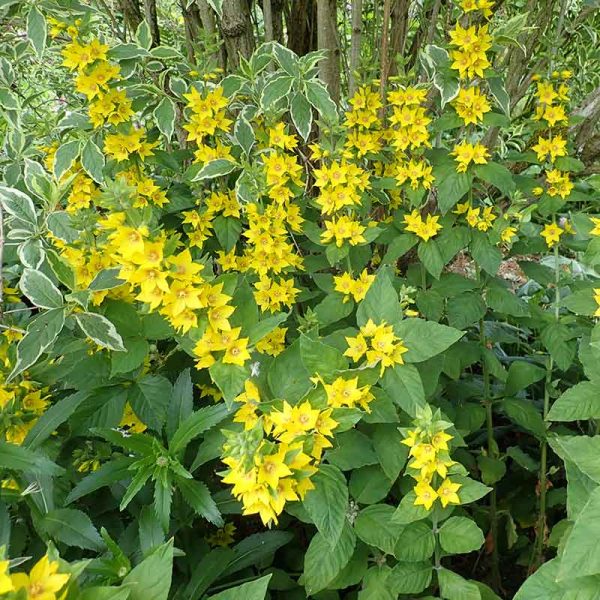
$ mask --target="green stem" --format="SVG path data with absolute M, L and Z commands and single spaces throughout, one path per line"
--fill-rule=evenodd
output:
M 530 571 L 535 570 L 543 562 L 544 542 L 546 527 L 547 472 L 547 457 L 548 451 L 546 438 L 540 442 L 539 501 L 539 513 L 536 528 L 536 540 L 530 566 Z M 554 248 L 554 272 L 555 276 L 554 281 L 555 287 L 554 310 L 554 315 L 557 323 L 560 318 L 560 276 L 559 247 L 557 243 Z M 552 375 L 554 364 L 552 356 L 548 358 L 544 391 L 543 418 L 545 422 L 550 408 L 550 390 L 552 383 Z
M 438 574 L 441 567 L 441 547 L 439 541 L 439 536 L 438 519 L 435 508 L 432 517 L 432 531 L 434 535 L 435 542 L 434 549 L 434 569 Z
M 480 331 L 480 340 L 482 351 L 483 387 L 483 396 L 482 400 L 486 410 L 487 449 L 488 455 L 492 458 L 497 458 L 497 448 L 494 437 L 493 409 L 491 396 L 490 373 L 485 358 L 485 353 L 487 349 L 487 343 L 484 326 L 484 321 L 482 317 L 479 323 Z M 492 552 L 492 584 L 495 589 L 499 590 L 501 586 L 501 579 L 499 563 L 499 555 L 497 546 L 498 542 L 498 525 L 497 494 L 495 485 L 492 485 L 492 490 L 490 494 L 489 510 L 490 524 L 490 533 L 493 541 Z

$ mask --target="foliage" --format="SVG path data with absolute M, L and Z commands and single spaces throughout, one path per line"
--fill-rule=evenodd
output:
M 494 148 L 494 134 L 511 131 L 511 100 L 496 59 L 522 30 L 494 19 L 493 2 L 463 0 L 454 7 L 447 41 L 425 45 L 419 59 L 424 77 L 419 83 L 402 77 L 361 85 L 340 109 L 319 76 L 322 50 L 300 56 L 274 40 L 262 44 L 232 72 L 221 76 L 210 61 L 194 65 L 175 44 L 155 44 L 149 21 L 142 20 L 131 41 L 113 39 L 104 12 L 75 3 L 4 3 L 27 37 L 9 52 L 20 63 L 57 65 L 53 85 L 65 90 L 52 127 L 30 109 L 37 93 L 21 83 L 8 59 L 0 58 L 0 107 L 5 118 L 3 183 L 0 187 L 2 258 L 1 417 L 0 594 L 8 598 L 166 599 L 171 598 L 425 598 L 596 598 L 600 559 L 594 535 L 600 510 L 598 453 L 600 317 L 598 187 L 597 178 L 576 178 L 584 167 L 569 136 L 570 69 L 549 67 L 547 75 L 537 74 L 521 117 L 526 149 Z M 222 3 L 209 3 L 221 17 Z

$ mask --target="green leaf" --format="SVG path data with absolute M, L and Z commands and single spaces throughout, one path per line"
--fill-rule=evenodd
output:
M 238 365 L 228 364 L 220 362 L 216 362 L 208 369 L 212 380 L 217 386 L 222 393 L 227 406 L 231 406 L 234 400 L 242 391 L 246 380 L 249 376 L 247 369 Z
M 148 553 L 165 542 L 163 528 L 151 506 L 144 506 L 141 510 L 138 519 L 139 525 L 138 529 L 139 533 L 140 548 L 144 556 Z
M 248 157 L 255 142 L 255 134 L 252 127 L 244 115 L 244 113 L 241 113 L 236 121 L 234 128 L 234 136 L 236 141 Z
M 225 217 L 219 214 L 212 222 L 217 239 L 224 250 L 228 252 L 235 246 L 239 239 L 242 229 L 242 225 L 239 219 L 232 217 Z
M 335 440 L 337 444 L 333 449 L 327 452 L 327 458 L 329 462 L 346 471 L 377 463 L 377 457 L 374 451 L 371 440 L 363 433 L 355 429 L 338 434 Z
M 494 186 L 501 191 L 504 196 L 509 197 L 513 194 L 516 188 L 511 171 L 501 164 L 493 162 L 488 162 L 488 163 L 474 166 L 473 170 L 476 176 L 486 182 Z
M 266 557 L 271 557 L 276 550 L 289 543 L 294 538 L 293 534 L 287 531 L 267 531 L 247 536 L 234 547 L 234 555 L 223 575 L 225 577 L 251 566 L 260 564 Z
M 123 340 L 117 331 L 113 323 L 100 314 L 84 312 L 79 313 L 74 313 L 74 317 L 84 334 L 100 346 L 110 350 L 123 352 L 126 350 L 123 344 Z
M 471 187 L 471 177 L 466 173 L 457 173 L 454 161 L 451 162 L 447 162 L 434 169 L 434 174 L 438 188 L 438 201 L 440 209 L 444 214 L 454 207 L 457 202 L 467 193 Z
M 51 436 L 58 426 L 67 421 L 79 406 L 88 396 L 87 392 L 81 391 L 70 395 L 51 405 L 40 417 L 29 431 L 23 443 L 24 446 L 33 450 L 37 448 L 43 442 Z
M 430 561 L 422 562 L 400 562 L 396 564 L 389 576 L 387 582 L 389 588 L 393 590 L 395 594 L 419 594 L 425 590 L 430 585 L 432 577 L 433 569 Z
M 23 222 L 31 225 L 35 227 L 37 223 L 37 217 L 34 204 L 28 195 L 17 189 L 0 185 L 0 202 L 3 208 L 7 213 Z
M 395 424 L 381 423 L 375 426 L 372 433 L 372 437 L 374 448 L 380 463 L 381 467 L 392 483 L 397 479 L 406 462 L 409 450 L 406 445 L 401 444 L 403 437 Z
M 541 341 L 549 352 L 559 368 L 564 371 L 568 370 L 572 363 L 575 357 L 576 347 L 572 340 L 572 334 L 568 327 L 562 323 L 551 323 L 542 330 L 540 336 Z
M 503 80 L 498 77 L 491 77 L 486 79 L 489 89 L 496 101 L 507 117 L 510 118 L 510 98 L 505 88 Z
M 63 174 L 64 174 L 69 170 L 80 153 L 80 141 L 74 139 L 73 141 L 67 142 L 61 145 L 56 152 L 54 160 L 53 171 L 56 179 L 60 180 Z
M 245 583 L 217 594 L 207 597 L 211 600 L 263 600 L 266 596 L 268 585 L 273 574 L 269 574 L 254 581 Z
M 392 284 L 389 271 L 387 268 L 378 272 L 374 280 L 366 294 L 364 299 L 359 303 L 357 311 L 357 322 L 359 326 L 365 325 L 370 318 L 377 324 L 384 321 L 388 324 L 394 325 L 400 321 L 402 317 L 402 312 L 398 298 L 398 294 Z
M 379 465 L 373 464 L 357 468 L 352 471 L 349 484 L 349 491 L 351 496 L 357 503 L 368 505 L 380 502 L 388 496 L 392 486 L 392 482 L 385 474 Z
M 342 294 L 329 294 L 318 304 L 314 307 L 314 311 L 319 321 L 319 324 L 322 328 L 339 321 L 351 314 L 354 308 L 354 302 L 351 300 L 344 303 Z
M 79 231 L 72 226 L 71 216 L 65 211 L 54 211 L 47 216 L 47 225 L 51 233 L 60 239 L 68 243 L 72 243 L 79 238 Z
M 577 518 L 569 535 L 563 549 L 557 580 L 567 580 L 588 575 L 595 575 L 600 573 L 600 546 L 597 542 L 600 531 L 600 486 L 591 493 L 588 501 Z
M 578 315 L 593 316 L 598 308 L 598 305 L 594 298 L 593 288 L 586 289 L 577 291 L 569 295 L 561 301 L 561 305 L 565 307 L 572 312 Z
M 326 378 L 334 377 L 337 372 L 348 368 L 348 361 L 339 350 L 320 341 L 311 338 L 304 334 L 301 334 L 299 339 L 301 360 L 308 374 L 311 376 L 318 374 Z
M 416 521 L 405 525 L 397 541 L 395 549 L 395 556 L 399 561 L 412 562 L 417 562 L 425 560 L 429 558 L 433 555 L 435 546 L 435 537 L 430 524 L 424 521 Z
M 286 74 L 282 73 L 277 73 L 272 76 L 263 89 L 260 100 L 260 104 L 264 112 L 268 110 L 280 100 L 289 94 L 293 83 L 294 79 Z
M 399 365 L 386 369 L 381 384 L 383 388 L 395 403 L 410 416 L 415 417 L 419 409 L 423 408 L 426 403 L 423 385 L 420 374 L 415 366 L 410 364 Z
M 579 383 L 565 391 L 553 404 L 547 416 L 548 421 L 571 421 L 591 419 L 596 419 L 600 418 L 600 381 L 596 380 L 592 381 L 586 381 Z
M 438 244 L 434 238 L 429 240 L 420 242 L 418 248 L 418 257 L 430 274 L 438 280 L 444 267 L 445 263 Z
M 129 373 L 135 369 L 139 368 L 143 363 L 149 351 L 149 343 L 143 338 L 126 338 L 122 341 L 126 352 L 115 352 L 111 354 L 111 377 L 124 373 Z
M 42 241 L 38 239 L 31 238 L 26 240 L 17 247 L 17 254 L 23 266 L 33 269 L 38 269 L 43 263 L 45 256 L 45 252 Z
M 113 459 L 103 464 L 97 470 L 92 472 L 81 480 L 77 484 L 66 497 L 65 504 L 69 504 L 101 488 L 117 482 L 126 480 L 131 477 L 131 472 L 129 469 L 134 459 L 127 457 Z
M 181 493 L 186 502 L 193 508 L 196 513 L 217 527 L 223 527 L 223 520 L 215 502 L 205 484 L 199 481 L 177 477 L 177 488 Z
M 513 422 L 534 433 L 540 439 L 544 439 L 546 435 L 546 428 L 541 415 L 537 408 L 530 401 L 511 398 L 506 398 L 501 403 L 501 407 L 506 414 Z
M 39 474 L 51 474 L 56 475 L 63 471 L 60 467 L 51 461 L 44 455 L 27 448 L 0 440 L 0 468 L 11 471 L 28 471 Z
M 169 443 L 169 450 L 175 455 L 181 455 L 191 441 L 220 423 L 226 417 L 232 412 L 225 403 L 220 403 L 201 408 L 190 415 L 180 424 Z
M 191 577 L 184 591 L 183 597 L 187 600 L 198 600 L 211 584 L 212 582 L 216 580 L 227 567 L 234 553 L 232 549 L 224 547 L 218 547 L 205 554 L 202 558 L 195 566 L 192 571 Z
M 147 375 L 133 384 L 129 391 L 128 397 L 128 401 L 137 416 L 149 427 L 157 431 L 161 430 L 166 418 L 167 408 L 169 404 L 172 392 L 172 386 L 168 379 L 159 375 Z
M 297 340 L 280 354 L 275 357 L 271 363 L 267 375 L 267 381 L 274 397 L 287 399 L 289 402 L 294 403 L 307 393 L 312 386 L 312 384 L 309 379 L 310 375 L 306 369 L 302 360 L 300 340 Z
M 348 490 L 345 477 L 337 467 L 323 464 L 312 478 L 315 488 L 309 491 L 303 501 L 303 505 L 325 541 L 332 547 L 336 545 L 342 532 L 346 518 L 346 514 L 348 507 Z
M 389 244 L 386 252 L 382 260 L 382 264 L 392 264 L 399 258 L 403 256 L 412 248 L 417 244 L 418 240 L 417 236 L 412 234 L 397 234 Z
M 192 181 L 200 181 L 210 179 L 226 175 L 239 168 L 238 164 L 227 159 L 216 159 L 205 164 Z
M 440 588 L 440 596 L 446 600 L 481 600 L 481 594 L 476 584 L 445 568 L 438 569 L 438 580 Z
M 90 519 L 86 514 L 79 510 L 66 508 L 52 510 L 44 516 L 41 522 L 41 527 L 53 538 L 69 546 L 74 546 L 85 549 L 100 551 L 105 548 L 104 542 Z
M 439 533 L 439 539 L 442 549 L 449 554 L 465 554 L 479 549 L 484 544 L 484 537 L 482 531 L 472 519 L 464 517 L 451 517 L 443 523 Z
M 592 437 L 580 435 L 581 436 L 571 436 L 549 437 L 548 442 L 556 454 L 565 461 L 570 461 L 581 471 L 595 482 L 600 484 L 600 436 L 596 436 Z
M 38 57 L 41 57 L 46 46 L 47 32 L 47 26 L 45 17 L 34 5 L 29 11 L 27 18 L 27 36 L 31 43 Z
M 123 586 L 130 590 L 129 600 L 167 600 L 171 586 L 173 554 L 173 539 L 158 548 L 128 573 L 123 580 Z
M 471 252 L 474 259 L 486 272 L 493 276 L 498 272 L 502 259 L 502 254 L 499 248 L 491 244 L 487 235 L 483 232 L 474 231 L 472 235 Z
M 292 120 L 298 132 L 305 142 L 308 138 L 311 131 L 313 118 L 311 105 L 305 97 L 300 93 L 296 93 L 292 99 L 290 106 L 290 112 Z
M 405 319 L 395 328 L 398 336 L 402 339 L 408 350 L 403 356 L 405 362 L 421 362 L 429 359 L 443 352 L 453 344 L 463 337 L 464 332 L 441 324 L 416 318 Z
M 20 107 L 18 99 L 16 95 L 8 88 L 4 87 L 0 87 L 0 107 L 10 110 L 18 111 Z
M 190 370 L 189 367 L 180 373 L 173 386 L 173 393 L 167 411 L 166 429 L 167 437 L 170 441 L 181 424 L 192 414 L 193 406 L 193 387 Z
M 65 322 L 65 314 L 63 309 L 54 309 L 40 314 L 31 321 L 28 327 L 26 335 L 18 342 L 16 351 L 17 359 L 13 369 L 5 381 L 9 382 L 20 373 L 32 366 L 45 351 L 50 348 L 62 330 Z
M 336 104 L 331 98 L 327 89 L 321 82 L 313 80 L 305 82 L 306 90 L 306 98 L 310 103 L 318 112 L 325 121 L 329 123 L 335 123 L 338 117 Z
M 35 306 L 48 309 L 59 308 L 63 306 L 64 301 L 61 293 L 51 280 L 45 274 L 40 271 L 32 269 L 25 269 L 22 275 L 19 283 L 21 290 L 24 294 Z
M 483 484 L 468 477 L 462 476 L 452 476 L 452 482 L 461 484 L 461 488 L 457 492 L 461 502 L 461 505 L 470 503 L 480 499 L 493 489 Z
M 308 595 L 313 595 L 326 588 L 348 563 L 354 551 L 356 540 L 356 536 L 351 526 L 346 521 L 337 544 L 332 548 L 320 533 L 315 534 L 310 543 L 305 555 L 303 580 Z
M 170 141 L 173 134 L 176 115 L 176 108 L 174 102 L 168 96 L 164 96 L 153 112 L 154 117 L 159 130 Z
M 391 518 L 395 511 L 395 508 L 386 504 L 374 504 L 361 510 L 355 520 L 354 527 L 357 536 L 364 542 L 379 549 L 387 554 L 393 555 L 397 541 L 403 530 L 403 526 L 392 522 Z
M 82 166 L 89 176 L 97 183 L 102 183 L 104 179 L 103 172 L 105 164 L 105 156 L 90 137 L 83 148 L 81 154 L 81 162 Z
M 415 492 L 411 490 L 408 494 L 404 495 L 400 503 L 392 517 L 392 522 L 401 525 L 409 524 L 426 518 L 431 513 L 421 505 L 416 505 L 414 504 L 416 497 Z
M 506 472 L 506 463 L 500 459 L 481 454 L 477 458 L 477 464 L 481 472 L 481 478 L 484 483 L 489 485 L 493 485 L 502 479 Z

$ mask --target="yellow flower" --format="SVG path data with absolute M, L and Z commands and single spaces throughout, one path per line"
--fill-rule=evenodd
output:
M 285 350 L 285 336 L 288 328 L 277 327 L 258 342 L 255 347 L 257 351 L 267 355 L 276 356 Z
M 549 154 L 551 162 L 555 161 L 557 157 L 566 156 L 566 140 L 559 135 L 556 136 L 547 138 L 540 136 L 537 144 L 532 147 L 532 148 L 537 154 L 539 161 L 544 161 Z
M 516 228 L 512 226 L 507 226 L 509 227 L 504 228 L 501 233 L 501 238 L 502 242 L 508 243 L 512 241 L 516 236 L 517 232 Z
M 344 352 L 344 356 L 347 356 L 353 360 L 354 362 L 358 362 L 362 356 L 366 353 L 368 348 L 367 343 L 363 335 L 359 333 L 355 338 L 349 337 L 345 338 L 348 345 L 348 349 Z
M 438 215 L 434 216 L 428 214 L 425 222 L 422 218 L 418 210 L 414 209 L 410 214 L 405 215 L 404 220 L 406 231 L 412 232 L 425 241 L 427 241 L 436 235 L 443 228 L 438 222 L 440 218 Z
M 593 289 L 594 295 L 594 299 L 598 307 L 593 316 L 600 317 L 600 288 L 595 288 Z
M 560 240 L 561 235 L 565 232 L 556 223 L 546 224 L 540 235 L 545 238 L 545 240 L 548 247 L 551 248 L 555 246 Z
M 415 506 L 423 505 L 426 510 L 430 510 L 433 504 L 438 496 L 436 492 L 427 481 L 422 481 L 416 484 L 414 489 L 416 496 L 414 503 Z
M 593 225 L 594 225 L 593 229 L 590 231 L 590 235 L 596 236 L 600 236 L 600 218 L 594 217 L 590 217 L 590 221 L 591 220 Z
M 321 241 L 326 244 L 335 239 L 336 247 L 341 247 L 346 240 L 352 245 L 356 245 L 367 242 L 363 235 L 366 228 L 349 216 L 343 215 L 336 220 L 326 221 L 325 226 L 326 230 L 321 235 Z
M 455 145 L 451 154 L 455 156 L 455 159 L 458 164 L 456 168 L 457 172 L 466 172 L 467 168 L 471 162 L 478 164 L 486 164 L 489 153 L 486 147 L 480 143 L 472 144 L 462 140 L 459 144 Z
M 7 594 L 15 589 L 11 577 L 8 572 L 9 566 L 9 560 L 2 560 L 0 563 L 0 594 Z M 4 481 L 3 486 L 4 488 Z
M 463 119 L 465 125 L 471 124 L 476 124 L 482 121 L 485 113 L 491 111 L 491 107 L 485 95 L 481 93 L 480 89 L 476 86 L 460 89 L 457 97 L 453 103 L 457 113 L 461 119 Z
M 453 483 L 449 478 L 445 479 L 437 490 L 437 494 L 443 507 L 445 507 L 449 504 L 460 504 L 460 499 L 457 492 L 462 485 L 458 483 Z
M 25 589 L 28 598 L 32 600 L 55 600 L 57 593 L 65 586 L 71 575 L 58 573 L 59 563 L 54 561 L 50 561 L 47 553 L 34 565 L 29 574 L 23 573 L 17 573 L 11 576 L 12 582 L 16 591 Z
M 126 403 L 123 415 L 119 424 L 120 427 L 127 427 L 128 430 L 134 433 L 140 433 L 144 432 L 148 427 L 137 417 L 129 403 Z

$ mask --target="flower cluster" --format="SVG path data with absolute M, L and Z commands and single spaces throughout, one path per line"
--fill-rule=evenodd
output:
M 492 226 L 497 217 L 493 212 L 493 207 L 473 207 L 469 201 L 457 204 L 456 208 L 453 212 L 458 215 L 464 215 L 465 221 L 470 227 L 484 232 L 489 230 Z
M 192 87 L 190 92 L 184 95 L 187 101 L 187 108 L 191 114 L 188 122 L 183 127 L 188 133 L 188 141 L 196 143 L 195 162 L 200 164 L 220 158 L 227 158 L 231 156 L 231 148 L 222 144 L 218 139 L 212 147 L 205 138 L 212 136 L 218 131 L 227 132 L 232 122 L 226 115 L 227 99 L 224 95 L 222 87 L 218 86 L 211 89 L 207 86 L 200 92 L 196 87 Z
M 416 482 L 414 489 L 415 497 L 414 506 L 422 506 L 429 511 L 438 498 L 443 508 L 450 504 L 460 504 L 460 499 L 458 494 L 461 484 L 451 480 L 449 476 L 449 468 L 456 464 L 450 457 L 448 443 L 454 438 L 445 431 L 452 425 L 440 419 L 439 412 L 432 416 L 431 409 L 425 409 L 415 420 L 415 428 L 410 430 L 402 430 L 406 436 L 402 443 L 410 448 L 409 455 L 410 459 L 407 466 Z
M 466 172 L 468 167 L 471 162 L 475 164 L 486 164 L 489 156 L 489 152 L 483 144 L 478 143 L 472 144 L 464 140 L 463 141 L 455 145 L 451 154 L 454 156 L 457 163 L 456 171 L 460 173 Z
M 40 385 L 24 377 L 18 382 L 6 383 L 6 377 L 14 365 L 13 344 L 22 337 L 21 333 L 11 330 L 4 330 L 0 336 L 0 423 L 0 436 L 8 442 L 16 444 L 21 444 L 31 429 L 46 410 L 49 404 L 49 388 Z
M 333 408 L 315 409 L 308 400 L 294 406 L 284 400 L 276 409 L 271 403 L 261 402 L 259 390 L 251 380 L 245 382 L 245 391 L 235 399 L 242 404 L 234 416 L 234 421 L 243 425 L 243 431 L 226 431 L 226 441 L 223 447 L 223 461 L 229 468 L 223 475 L 223 482 L 232 485 L 232 494 L 243 503 L 243 515 L 258 514 L 265 525 L 276 523 L 287 502 L 303 499 L 306 493 L 315 487 L 310 478 L 316 473 L 324 449 L 331 447 L 330 438 L 338 424 L 331 416 Z
M 488 30 L 488 25 L 472 25 L 464 29 L 458 22 L 454 29 L 450 31 L 450 45 L 456 48 L 450 53 L 453 60 L 451 68 L 458 71 L 460 79 L 468 79 L 476 77 L 483 78 L 485 70 L 491 65 L 486 53 L 492 47 L 492 38 Z
M 360 408 L 370 413 L 369 404 L 374 398 L 369 385 L 359 386 L 359 377 L 347 379 L 343 377 L 337 377 L 330 385 L 323 382 L 323 386 L 327 395 L 328 405 L 334 408 Z
M 438 222 L 441 216 L 428 214 L 425 220 L 422 217 L 418 209 L 414 209 L 410 214 L 406 214 L 403 221 L 406 225 L 406 231 L 414 233 L 423 240 L 426 241 L 436 236 L 438 232 L 442 229 L 442 225 Z
M 353 278 L 351 274 L 346 272 L 333 278 L 335 290 L 343 294 L 344 296 L 344 303 L 348 302 L 352 297 L 357 303 L 364 299 L 369 288 L 375 278 L 375 275 L 369 274 L 365 268 L 361 273 L 359 277 Z
M 357 337 L 345 337 L 348 347 L 344 354 L 357 363 L 365 354 L 367 362 L 370 366 L 380 365 L 380 372 L 382 376 L 386 368 L 392 367 L 396 364 L 405 364 L 402 355 L 409 350 L 403 344 L 403 340 L 395 335 L 393 326 L 382 322 L 376 325 L 370 318 L 367 323 L 361 327 Z
M 454 107 L 458 115 L 463 121 L 465 125 L 473 124 L 477 124 L 483 121 L 483 118 L 486 113 L 491 111 L 491 106 L 486 96 L 477 85 L 473 85 L 470 87 L 460 89 L 457 96 L 453 102 Z

